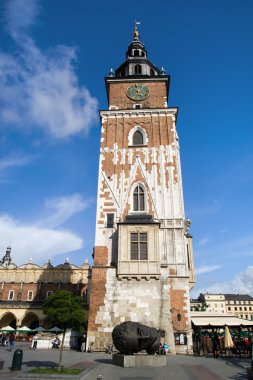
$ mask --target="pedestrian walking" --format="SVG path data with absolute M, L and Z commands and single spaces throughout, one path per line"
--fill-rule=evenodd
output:
M 36 349 L 37 347 L 38 338 L 36 334 L 33 339 L 32 345 L 32 349 Z
M 15 336 L 16 335 L 12 332 L 9 337 L 9 349 L 11 352 L 14 348 Z

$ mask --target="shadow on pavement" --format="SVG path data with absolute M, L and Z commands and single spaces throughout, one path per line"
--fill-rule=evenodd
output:
M 32 367 L 34 368 L 41 367 L 39 368 L 44 367 L 52 367 L 50 368 L 58 367 L 58 363 L 51 361 L 27 361 L 22 363 L 24 364 L 22 365 L 26 365 L 28 367 Z

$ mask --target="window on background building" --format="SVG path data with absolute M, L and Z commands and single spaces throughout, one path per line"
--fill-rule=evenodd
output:
M 133 197 L 133 210 L 136 211 L 145 211 L 145 195 L 144 190 L 141 186 L 137 186 L 134 190 Z
M 113 228 L 114 224 L 114 213 L 108 213 L 107 216 L 107 228 Z
M 14 290 L 10 290 L 8 296 L 8 300 L 13 300 L 14 298 Z
M 52 291 L 47 291 L 47 298 L 54 292 Z
M 239 310 L 242 311 L 242 307 L 239 307 Z
M 27 300 L 29 301 L 33 300 L 33 291 L 28 291 Z
M 144 139 L 143 135 L 141 131 L 137 130 L 138 131 L 135 131 L 133 135 L 133 139 L 132 144 L 136 146 L 143 145 L 144 143 Z
M 247 311 L 247 307 L 244 307 L 244 310 Z
M 252 311 L 252 307 L 249 307 L 249 311 Z
M 231 307 L 228 307 L 228 310 L 231 311 Z
M 237 307 L 235 307 L 235 311 L 237 311 Z
M 145 233 L 141 232 L 143 233 L 131 233 L 131 260 L 148 260 L 148 246 L 147 235 L 146 231 Z

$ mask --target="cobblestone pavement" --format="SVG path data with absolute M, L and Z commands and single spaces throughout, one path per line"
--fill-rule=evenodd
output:
M 103 380 L 201 380 L 213 380 L 228 379 L 241 380 L 252 379 L 250 370 L 251 364 L 251 360 L 247 358 L 228 358 L 224 357 L 217 359 L 182 355 L 172 356 L 167 356 L 167 367 L 145 368 L 126 368 L 118 367 L 112 364 L 111 355 L 107 355 L 103 353 L 83 353 L 72 350 L 65 350 L 63 354 L 63 360 L 62 364 L 66 367 L 81 368 L 87 368 L 79 380 L 97 380 L 100 374 Z M 0 372 L 0 380 L 6 380 L 13 379 L 17 380 L 22 378 L 23 380 L 28 378 L 28 371 L 32 368 L 50 366 L 48 367 L 57 366 L 59 355 L 59 350 L 32 350 L 25 346 L 16 346 L 15 349 L 20 348 L 23 352 L 23 362 L 21 370 L 13 372 L 10 369 L 12 362 L 13 352 L 9 352 L 6 348 L 0 346 L 0 360 L 4 360 L 4 367 Z M 48 380 L 52 376 L 46 376 Z M 74 379 L 75 377 L 66 377 Z

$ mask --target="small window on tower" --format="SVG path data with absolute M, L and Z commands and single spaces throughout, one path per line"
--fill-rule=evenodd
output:
M 114 224 L 114 214 L 112 213 L 108 213 L 107 216 L 107 228 L 113 228 Z
M 137 64 L 139 65 L 135 65 L 134 69 L 134 73 L 137 74 L 141 74 L 142 73 L 142 69 L 141 65 Z
M 133 137 L 133 145 L 143 145 L 144 143 L 143 134 L 138 130 L 134 132 Z
M 131 233 L 131 260 L 148 260 L 148 247 L 147 234 L 146 232 L 144 233 Z
M 136 211 L 145 211 L 145 194 L 143 189 L 141 186 L 137 186 L 134 191 L 133 196 L 133 210 Z
M 153 69 L 150 69 L 150 75 L 153 76 L 155 75 L 155 73 Z
M 139 56 L 139 50 L 134 50 L 134 56 Z

